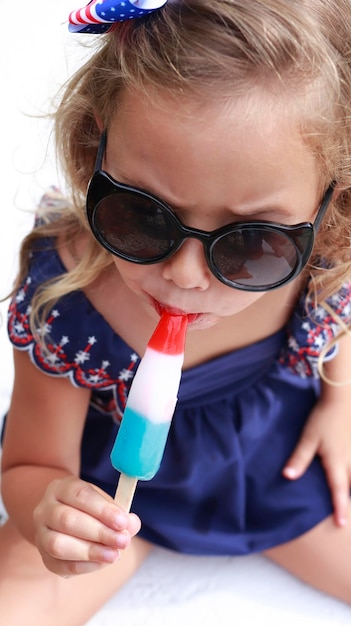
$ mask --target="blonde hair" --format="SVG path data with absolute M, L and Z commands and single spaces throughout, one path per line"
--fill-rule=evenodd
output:
M 351 177 L 351 6 L 348 0 L 170 0 L 162 9 L 141 20 L 131 20 L 118 25 L 108 34 L 99 36 L 91 58 L 66 84 L 54 117 L 57 149 L 70 196 L 58 219 L 53 219 L 49 210 L 43 217 L 43 223 L 25 238 L 22 247 L 16 289 L 28 271 L 30 253 L 42 237 L 63 235 L 69 243 L 81 232 L 89 232 L 84 209 L 86 188 L 93 171 L 100 133 L 96 120 L 97 115 L 107 129 L 117 107 L 121 90 L 126 87 L 135 88 L 147 94 L 166 89 L 179 99 L 183 97 L 204 98 L 213 97 L 232 98 L 259 89 L 295 102 L 295 107 L 301 107 L 301 133 L 320 163 L 322 185 L 324 190 L 331 181 L 336 181 L 340 193 L 331 206 L 317 236 L 314 252 L 308 267 L 311 288 L 317 303 L 337 291 L 350 275 Z M 33 302 L 32 316 L 39 319 L 60 296 L 73 290 L 84 288 L 112 263 L 110 255 L 91 237 L 87 252 L 74 269 L 41 288 Z

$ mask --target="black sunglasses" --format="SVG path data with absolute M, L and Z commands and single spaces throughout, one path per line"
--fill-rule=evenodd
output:
M 177 251 L 187 238 L 196 238 L 202 242 L 208 266 L 215 277 L 227 286 L 248 291 L 266 291 L 282 286 L 298 276 L 307 263 L 313 248 L 315 236 L 332 197 L 334 185 L 329 186 L 322 200 L 314 223 L 301 223 L 297 225 L 285 225 L 263 221 L 235 222 L 211 232 L 188 227 L 183 224 L 167 204 L 148 192 L 118 182 L 101 169 L 106 146 L 106 131 L 101 136 L 94 173 L 88 187 L 86 205 L 87 217 L 94 236 L 103 247 L 121 259 L 138 264 L 151 264 L 165 261 Z

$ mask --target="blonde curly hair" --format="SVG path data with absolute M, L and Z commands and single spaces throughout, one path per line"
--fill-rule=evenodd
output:
M 301 134 L 320 164 L 322 191 L 334 180 L 340 193 L 330 207 L 316 239 L 315 247 L 308 267 L 309 283 L 317 304 L 338 290 L 350 276 L 351 183 L 351 8 L 349 0 L 186 0 L 171 0 L 163 8 L 147 17 L 118 24 L 110 33 L 97 37 L 91 58 L 65 85 L 54 117 L 57 151 L 70 193 L 58 219 L 47 209 L 42 216 L 42 223 L 25 238 L 21 249 L 20 268 L 15 287 L 19 285 L 28 271 L 31 252 L 41 238 L 63 236 L 70 243 L 80 232 L 90 232 L 85 215 L 85 192 L 93 170 L 100 134 L 96 119 L 97 114 L 107 129 L 118 105 L 121 90 L 128 86 L 150 94 L 164 89 L 179 98 L 229 98 L 250 93 L 257 89 L 272 93 L 277 101 L 284 93 L 284 101 L 290 100 L 301 112 Z M 87 251 L 74 270 L 64 274 L 40 289 L 33 304 L 32 318 L 43 319 L 48 309 L 61 296 L 73 290 L 84 288 L 112 263 L 111 256 L 91 237 Z

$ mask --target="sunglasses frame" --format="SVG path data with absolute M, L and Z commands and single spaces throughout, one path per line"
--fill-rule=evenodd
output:
M 227 286 L 245 291 L 257 292 L 264 291 L 270 291 L 288 283 L 298 276 L 306 265 L 311 255 L 316 234 L 332 198 L 335 184 L 329 185 L 321 202 L 314 222 L 305 222 L 294 225 L 287 225 L 266 221 L 235 222 L 210 232 L 188 227 L 181 222 L 169 205 L 152 194 L 140 189 L 117 181 L 101 168 L 106 147 L 107 134 L 104 130 L 101 138 L 96 160 L 94 173 L 88 185 L 86 200 L 86 213 L 90 227 L 95 238 L 107 251 L 122 259 L 136 264 L 149 265 L 165 261 L 175 253 L 186 239 L 195 238 L 201 241 L 204 247 L 206 260 L 210 270 L 215 277 Z M 153 202 L 165 213 L 174 226 L 178 235 L 171 249 L 164 254 L 151 258 L 137 258 L 118 251 L 104 238 L 96 224 L 96 218 L 100 203 L 108 196 L 117 195 L 124 192 L 128 192 Z M 277 233 L 286 237 L 294 246 L 297 258 L 295 266 L 287 276 L 278 281 L 261 286 L 244 284 L 228 279 L 218 270 L 214 261 L 212 251 L 217 242 L 226 235 L 239 230 L 251 230 L 256 227 L 264 231 Z

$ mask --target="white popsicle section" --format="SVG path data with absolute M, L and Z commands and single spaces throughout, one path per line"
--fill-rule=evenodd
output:
M 154 423 L 170 422 L 174 413 L 181 376 L 181 372 L 185 354 L 171 355 L 159 352 L 148 346 L 139 367 L 137 373 L 138 378 L 132 386 L 129 393 L 127 407 L 143 416 L 148 420 Z

